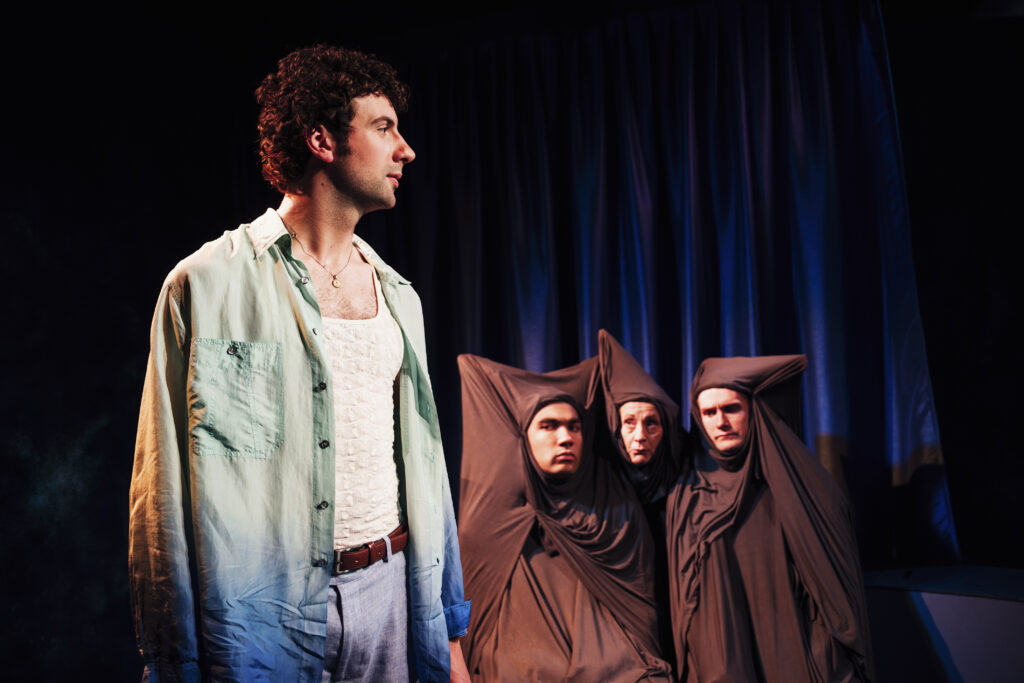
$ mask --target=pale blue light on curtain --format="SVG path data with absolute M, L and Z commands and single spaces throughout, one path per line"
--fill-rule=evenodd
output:
M 684 407 L 691 375 L 703 357 L 802 352 L 810 359 L 804 382 L 805 437 L 851 491 L 865 553 L 880 562 L 896 559 L 952 559 L 958 555 L 917 306 L 905 191 L 882 26 L 876 2 L 732 1 L 691 3 L 583 26 L 548 28 L 444 51 L 404 68 L 413 88 L 412 111 L 402 123 L 418 153 L 396 211 L 384 218 L 377 239 L 389 245 L 385 253 L 414 281 L 424 301 L 433 378 L 448 441 L 449 469 L 458 480 L 458 391 L 454 355 L 469 351 L 535 371 L 548 371 L 596 354 L 597 329 L 609 329 Z

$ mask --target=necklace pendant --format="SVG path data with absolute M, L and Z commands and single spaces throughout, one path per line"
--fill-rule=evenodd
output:
M 331 284 L 336 288 L 340 288 L 341 286 L 341 282 L 338 278 L 337 276 L 333 276 L 333 278 Z

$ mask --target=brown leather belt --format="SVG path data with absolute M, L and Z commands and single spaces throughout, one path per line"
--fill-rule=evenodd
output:
M 387 547 L 384 539 L 378 539 L 359 548 L 345 551 L 335 550 L 332 575 L 337 575 L 343 572 L 364 568 L 384 558 L 387 553 Z M 406 547 L 408 539 L 408 531 L 401 523 L 395 530 L 388 534 L 391 544 L 392 554 L 396 554 Z

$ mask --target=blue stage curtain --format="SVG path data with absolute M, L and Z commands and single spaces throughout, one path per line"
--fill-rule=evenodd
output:
M 412 85 L 413 98 L 402 128 L 419 155 L 403 181 L 397 210 L 372 219 L 368 234 L 416 285 L 424 301 L 433 377 L 446 434 L 450 471 L 457 482 L 459 462 L 457 353 L 470 352 L 535 371 L 548 371 L 596 354 L 598 328 L 610 330 L 681 404 L 688 423 L 687 392 L 694 370 L 705 356 L 807 353 L 810 365 L 804 379 L 804 429 L 807 443 L 849 491 L 857 517 L 859 541 L 868 564 L 956 560 L 960 556 L 949 501 L 917 302 L 905 186 L 882 22 L 876 2 L 733 1 L 691 3 L 588 24 L 538 26 L 513 38 L 469 40 L 466 45 L 438 50 L 401 69 Z

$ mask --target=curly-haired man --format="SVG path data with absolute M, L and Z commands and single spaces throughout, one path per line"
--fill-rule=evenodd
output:
M 148 680 L 315 681 L 468 679 L 459 642 L 468 625 L 455 523 L 426 360 L 420 303 L 412 287 L 353 232 L 364 213 L 392 207 L 403 171 L 416 155 L 399 132 L 396 110 L 403 110 L 408 92 L 389 65 L 355 51 L 317 46 L 288 54 L 257 90 L 263 176 L 285 195 L 280 207 L 206 245 L 178 265 L 166 279 L 154 317 L 131 489 L 130 555 L 133 607 Z

